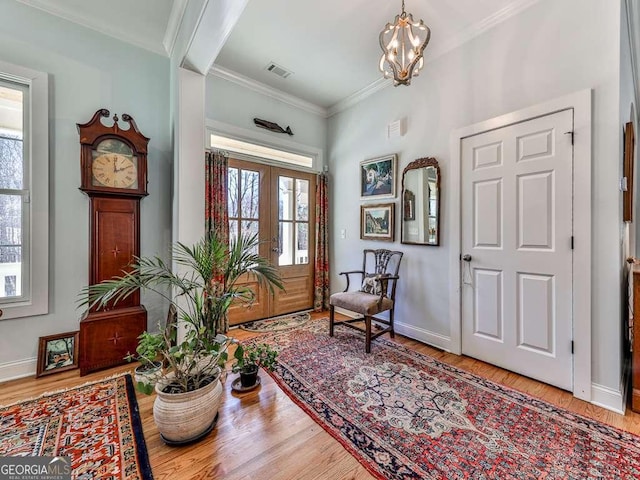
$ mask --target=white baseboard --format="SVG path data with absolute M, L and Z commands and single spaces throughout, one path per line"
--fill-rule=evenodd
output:
M 626 406 L 625 395 L 623 392 L 624 388 L 616 390 L 598 384 L 592 383 L 591 390 L 591 403 L 593 404 L 620 414 L 624 415 Z
M 435 333 L 425 329 L 399 322 L 395 322 L 394 328 L 396 333 L 400 334 L 413 339 L 449 352 L 451 351 L 451 339 L 450 337 Z
M 451 341 L 450 337 L 445 336 L 417 327 L 396 321 L 394 323 L 394 328 L 395 332 L 402 335 L 449 352 L 451 351 Z M 355 313 L 336 307 L 335 311 L 348 317 L 355 318 L 359 316 L 354 314 Z
M 35 358 L 29 358 L 16 361 L 0 364 L 0 382 L 4 382 L 33 375 L 36 373 L 37 359 Z

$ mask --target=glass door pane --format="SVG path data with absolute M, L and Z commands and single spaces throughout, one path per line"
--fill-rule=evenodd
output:
M 286 176 L 278 176 L 278 194 L 279 252 L 278 265 L 282 266 L 308 264 L 309 260 L 308 248 L 309 214 L 309 181 L 305 179 L 294 178 Z
M 246 238 L 257 234 L 260 242 L 255 248 L 254 253 L 266 258 L 272 258 L 269 207 L 269 167 L 253 163 L 230 159 L 228 171 L 228 206 L 230 241 L 236 239 L 241 235 Z M 252 275 L 244 275 L 236 285 L 252 290 L 254 297 L 254 301 L 250 306 L 242 302 L 234 302 L 229 311 L 229 320 L 231 325 L 268 317 L 270 305 L 270 295 L 257 281 Z
M 279 251 L 278 262 L 279 266 L 293 265 L 294 244 L 293 237 L 294 215 L 295 203 L 293 178 L 284 176 L 278 176 L 278 247 Z
M 228 211 L 229 219 L 230 239 L 235 239 L 241 233 L 245 238 L 260 233 L 259 219 L 260 190 L 260 172 L 230 167 L 228 177 Z
M 309 263 L 309 243 L 308 239 L 309 225 L 309 181 L 304 179 L 296 179 L 296 194 L 295 198 L 296 204 L 296 247 L 295 264 L 303 265 Z

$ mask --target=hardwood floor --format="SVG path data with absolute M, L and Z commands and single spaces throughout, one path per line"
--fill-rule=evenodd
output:
M 203 479 L 248 480 L 310 480 L 369 479 L 373 478 L 347 451 L 286 396 L 267 374 L 261 373 L 262 383 L 260 389 L 240 395 L 231 391 L 232 374 L 224 384 L 225 393 L 218 424 L 212 433 L 199 443 L 184 447 L 169 447 L 162 442 L 152 418 L 153 396 L 137 394 L 148 451 L 154 476 L 157 480 Z M 574 398 L 570 393 L 555 388 L 467 357 L 448 354 L 415 341 L 396 335 L 396 341 L 415 350 L 497 382 L 530 394 L 572 411 L 640 435 L 640 415 L 627 410 L 627 414 L 623 416 Z M 78 369 L 36 379 L 26 378 L 0 384 L 0 406 L 39 395 L 44 392 L 68 388 L 124 371 L 133 371 L 133 365 L 126 365 L 80 377 Z M 231 335 L 242 340 L 256 335 L 235 328 Z M 313 319 L 328 315 L 326 314 L 313 314 Z

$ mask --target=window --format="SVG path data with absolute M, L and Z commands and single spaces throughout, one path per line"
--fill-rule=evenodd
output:
M 46 74 L 0 62 L 0 307 L 3 311 L 2 319 L 22 317 L 47 313 L 48 309 L 48 80 Z
M 15 275 L 11 275 L 9 276 L 5 276 L 4 279 L 5 280 L 4 291 L 5 296 L 10 297 L 15 296 L 20 294 L 15 292 L 17 292 L 16 285 L 17 276 Z
M 25 180 L 28 180 L 28 170 L 25 166 L 24 136 L 25 132 L 25 106 L 28 100 L 28 86 L 0 80 L 0 270 L 5 281 L 5 288 L 0 293 L 0 299 L 7 301 L 17 301 L 22 299 L 22 292 L 28 293 L 23 284 L 28 282 L 28 275 L 22 273 L 29 271 L 28 258 L 22 259 L 22 249 L 29 246 L 23 242 L 28 241 L 29 210 L 24 201 L 30 196 Z
M 218 135 L 211 134 L 209 139 L 211 147 L 230 151 L 236 153 L 244 154 L 252 157 L 271 160 L 286 164 L 310 168 L 313 166 L 313 156 L 307 155 L 299 154 L 255 144 Z

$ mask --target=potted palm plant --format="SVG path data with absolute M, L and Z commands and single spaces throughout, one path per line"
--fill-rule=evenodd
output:
M 258 370 L 261 367 L 272 372 L 275 368 L 278 352 L 268 345 L 264 344 L 250 344 L 246 345 L 238 344 L 234 354 L 235 361 L 232 367 L 232 371 L 239 374 L 239 385 L 234 382 L 233 387 L 237 390 L 248 390 L 253 388 L 259 384 Z
M 227 348 L 235 341 L 224 334 L 224 319 L 232 302 L 251 303 L 254 299 L 254 292 L 247 287 L 237 284 L 241 277 L 248 274 L 267 287 L 272 294 L 275 288 L 283 289 L 277 270 L 264 258 L 257 254 L 259 242 L 258 235 L 242 235 L 232 239 L 228 245 L 214 232 L 190 246 L 177 242 L 172 248 L 173 260 L 177 267 L 175 271 L 159 257 L 137 258 L 125 275 L 82 288 L 81 305 L 101 308 L 111 303 L 117 303 L 139 289 L 153 292 L 175 304 L 177 311 L 177 322 L 164 328 L 159 327 L 158 332 L 145 332 L 139 339 L 138 349 L 149 359 L 161 361 L 164 367 L 155 386 L 154 419 L 164 440 L 174 444 L 186 443 L 205 435 L 214 427 L 223 389 L 220 383 L 221 367 L 227 359 Z

